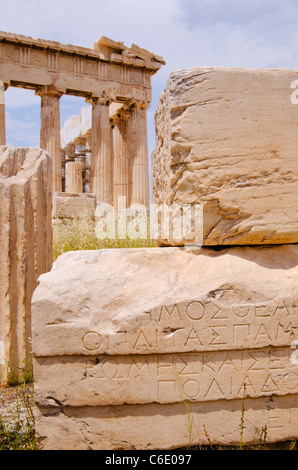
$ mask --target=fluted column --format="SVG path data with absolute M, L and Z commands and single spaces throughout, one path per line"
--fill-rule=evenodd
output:
M 65 192 L 72 193 L 83 193 L 83 176 L 82 178 L 83 167 L 82 162 L 67 162 L 65 166 Z
M 6 87 L 4 83 L 0 81 L 0 146 L 2 145 L 6 145 L 6 138 L 5 119 L 5 91 Z
M 41 274 L 49 271 L 52 266 L 52 188 L 52 162 L 49 156 L 44 150 L 8 147 L 2 147 L 0 151 L 0 241 L 1 260 L 0 267 L 0 384 L 4 384 L 11 374 L 15 378 L 21 378 L 22 368 L 29 369 L 32 360 L 31 345 L 32 332 L 31 327 L 31 301 L 32 295 L 38 284 L 37 280 Z
M 62 179 L 61 156 L 60 124 L 60 111 L 59 100 L 62 95 L 62 93 L 50 87 L 42 87 L 35 92 L 41 97 L 41 118 L 40 141 L 40 147 L 48 152 L 52 158 L 53 166 L 52 179 L 53 177 L 53 192 L 62 191 Z
M 119 210 L 127 208 L 129 203 L 129 154 L 127 134 L 128 126 L 129 113 L 122 110 L 114 121 L 115 125 L 114 130 L 114 169 L 113 179 L 114 191 L 114 203 L 115 213 L 118 214 Z
M 149 172 L 148 149 L 147 126 L 147 103 L 135 103 L 131 110 L 131 116 L 128 125 L 129 158 L 130 159 L 129 172 L 130 187 L 129 196 L 129 200 L 130 204 L 141 204 L 149 208 Z
M 108 99 L 92 98 L 92 121 L 91 144 L 91 172 L 90 179 L 91 193 L 95 194 L 97 204 L 104 203 L 113 204 L 112 175 L 112 144 L 110 128 L 109 109 L 110 102 Z

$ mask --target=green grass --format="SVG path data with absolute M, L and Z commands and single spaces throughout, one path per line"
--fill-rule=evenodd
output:
M 1 407 L 4 407 L 5 412 L 0 413 L 0 450 L 38 450 L 35 435 L 35 423 L 33 409 L 33 384 L 29 385 L 25 383 L 14 387 L 10 387 L 15 396 L 14 401 L 10 403 L 7 400 L 5 403 L 1 403 Z
M 6 366 L 8 374 L 6 384 L 0 387 L 0 450 L 36 450 L 37 446 L 35 436 L 35 423 L 33 409 L 33 371 L 32 364 L 27 364 L 23 367 L 19 368 L 12 367 L 8 363 Z
M 98 239 L 95 230 L 95 221 L 90 219 L 64 219 L 60 220 L 56 220 L 53 226 L 53 261 L 55 261 L 59 256 L 68 251 L 87 250 L 96 250 L 108 248 L 128 248 L 151 247 L 155 247 L 156 243 L 148 236 L 147 240 L 141 239 L 132 240 L 128 237 L 124 239 L 117 238 L 113 239 Z

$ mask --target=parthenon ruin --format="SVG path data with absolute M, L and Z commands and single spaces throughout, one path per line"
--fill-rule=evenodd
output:
M 0 145 L 6 145 L 5 130 L 5 90 L 10 86 L 32 89 L 41 97 L 41 116 L 40 147 L 48 151 L 53 160 L 53 192 L 62 192 L 60 121 L 59 99 L 65 94 L 83 97 L 92 105 L 92 125 L 90 138 L 91 156 L 90 190 L 96 197 L 97 204 L 102 202 L 113 204 L 117 211 L 118 201 L 125 197 L 127 205 L 137 203 L 148 206 L 149 198 L 148 154 L 146 113 L 151 101 L 151 76 L 156 73 L 165 62 L 163 58 L 133 44 L 130 48 L 119 42 L 103 37 L 96 42 L 93 49 L 61 44 L 57 42 L 38 39 L 4 32 L 0 32 Z M 74 165 L 69 171 L 76 171 Z

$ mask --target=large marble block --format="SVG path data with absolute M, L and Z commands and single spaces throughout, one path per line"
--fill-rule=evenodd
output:
M 51 272 L 41 276 L 32 300 L 36 425 L 37 436 L 43 449 L 169 449 L 189 445 L 189 418 L 193 417 L 193 444 L 208 444 L 204 431 L 204 424 L 213 443 L 234 445 L 239 443 L 243 400 L 246 408 L 244 436 L 245 442 L 259 442 L 262 428 L 268 427 L 267 443 L 294 438 L 298 431 L 298 367 L 294 350 L 298 327 L 297 246 L 251 248 L 236 247 L 218 251 L 203 249 L 187 252 L 178 248 L 151 248 L 106 250 L 68 253 L 61 256 L 55 263 Z
M 297 149 L 298 145 L 297 123 L 298 109 L 295 99 L 293 88 L 298 77 L 298 72 L 293 70 L 251 70 L 238 68 L 210 67 L 196 67 L 171 73 L 164 91 L 161 96 L 155 117 L 156 131 L 156 147 L 152 156 L 152 172 L 153 202 L 157 204 L 203 204 L 203 245 L 240 245 L 298 243 L 298 167 Z M 173 244 L 171 240 L 160 237 L 160 243 Z

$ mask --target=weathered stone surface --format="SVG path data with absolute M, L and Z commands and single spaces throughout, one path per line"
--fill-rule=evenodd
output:
M 268 425 L 268 442 L 292 438 L 298 431 L 294 422 L 277 434 L 286 417 L 297 415 L 298 367 L 292 360 L 292 343 L 298 336 L 297 245 L 276 247 L 265 246 L 258 248 L 236 247 L 218 251 L 203 248 L 191 252 L 176 248 L 130 249 L 66 253 L 56 261 L 51 272 L 42 276 L 32 299 L 35 400 L 37 408 L 36 430 L 45 448 L 172 448 L 188 444 L 188 414 L 185 400 L 189 401 L 199 433 L 195 433 L 194 443 L 205 443 L 201 428 L 205 424 L 214 442 L 233 444 L 238 440 L 243 395 L 249 401 L 245 440 L 258 442 L 262 427 Z
M 51 155 L 52 161 L 52 187 L 53 192 L 62 191 L 62 182 L 61 151 L 60 120 L 60 106 L 59 101 L 62 94 L 52 87 L 44 86 L 46 87 L 40 87 L 36 92 L 41 98 L 41 117 L 40 140 L 40 147 L 45 150 Z
M 53 218 L 81 218 L 90 219 L 94 217 L 96 205 L 96 199 L 94 195 L 89 193 L 70 193 L 56 192 L 53 196 L 53 210 L 52 214 Z
M 104 37 L 99 38 L 92 49 L 73 45 L 66 45 L 55 41 L 51 41 L 0 31 L 1 55 L 3 60 L 0 73 L 0 80 L 9 83 L 13 76 L 13 81 L 22 87 L 26 82 L 26 88 L 36 89 L 36 85 L 41 86 L 56 86 L 59 91 L 86 97 L 100 97 L 105 94 L 115 97 L 121 97 L 120 102 L 124 99 L 133 99 L 151 102 L 151 76 L 155 74 L 165 62 L 162 57 L 145 50 L 134 45 L 128 47 L 123 44 Z
M 32 294 L 37 285 L 37 279 L 39 275 L 50 270 L 52 265 L 51 195 L 51 168 L 52 164 L 50 156 L 44 151 L 40 149 L 18 148 L 2 146 L 0 150 L 0 247 L 1 253 L 0 276 L 0 340 L 2 353 L 0 381 L 5 382 L 10 371 L 17 376 L 19 367 L 28 367 L 31 360 L 31 300 Z
M 203 204 L 204 216 L 203 245 L 234 245 L 298 243 L 298 167 L 297 150 L 298 138 L 296 130 L 297 108 L 291 102 L 291 83 L 297 79 L 297 72 L 289 70 L 252 70 L 217 67 L 197 67 L 173 72 L 169 77 L 165 90 L 161 96 L 155 118 L 156 124 L 156 147 L 152 156 L 153 203 L 162 204 Z M 172 244 L 171 240 L 164 239 L 159 242 Z
M 298 367 L 293 367 L 291 360 L 292 351 L 289 346 L 285 348 L 262 350 L 224 351 L 197 353 L 184 353 L 152 355 L 128 355 L 108 357 L 100 354 L 95 357 L 38 358 L 35 363 L 35 372 L 38 378 L 38 385 L 36 389 L 36 402 L 42 406 L 52 404 L 53 397 L 65 406 L 100 406 L 155 403 L 168 404 L 183 402 L 187 399 L 193 402 L 205 402 L 224 399 L 228 400 L 239 399 L 243 397 L 245 382 L 248 395 L 252 398 L 263 396 L 298 394 Z M 52 382 L 55 375 L 60 378 L 58 382 Z
M 79 194 L 83 193 L 83 179 L 82 174 L 83 170 L 83 166 L 82 162 L 78 161 L 79 162 L 67 162 L 65 166 L 65 174 L 66 172 L 65 181 L 65 192 L 70 193 L 79 193 Z
M 219 443 L 223 445 L 239 445 L 242 411 L 238 400 L 228 401 L 221 400 L 202 403 L 188 403 L 189 414 L 185 403 L 176 403 L 169 406 L 156 404 L 133 406 L 128 405 L 111 407 L 63 407 L 63 414 L 59 408 L 59 403 L 51 409 L 36 409 L 36 417 L 38 434 L 45 449 L 70 450 L 76 449 L 85 450 L 153 450 L 185 447 L 185 443 L 194 445 L 199 442 L 205 445 L 210 444 L 205 434 L 205 428 L 213 445 Z M 246 398 L 245 403 L 243 442 L 248 443 L 254 440 L 259 443 L 263 428 L 267 427 L 267 443 L 270 443 L 297 438 L 298 404 L 297 396 L 285 397 L 272 397 L 254 399 Z M 189 432 L 189 419 L 193 420 L 192 432 Z

